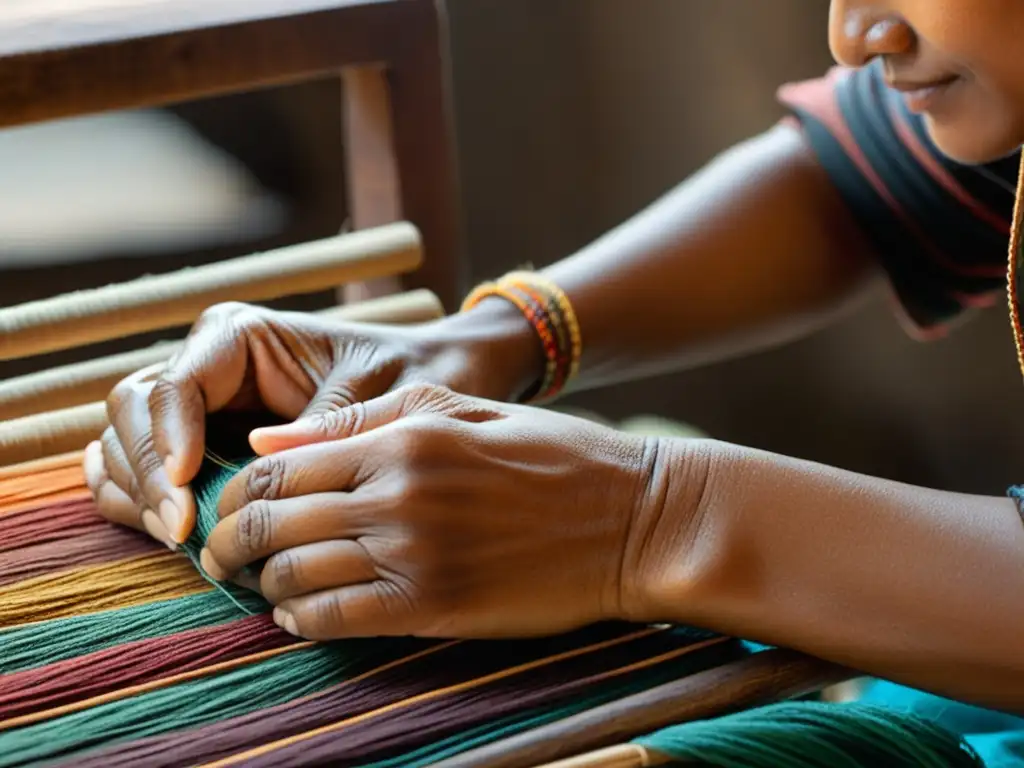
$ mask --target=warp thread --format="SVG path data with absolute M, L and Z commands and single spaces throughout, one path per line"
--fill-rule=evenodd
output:
M 0 631 L 0 681 L 6 680 L 2 676 L 54 664 L 118 646 L 204 627 L 225 624 L 240 617 L 237 609 L 212 590 L 174 599 L 164 599 L 121 609 L 104 611 L 24 625 Z M 248 605 L 254 613 L 263 601 L 256 596 L 247 596 Z
M 71 539 L 104 528 L 115 528 L 96 514 L 95 506 L 91 499 L 85 498 L 25 508 L 5 515 L 0 530 L 0 553 L 7 553 L 28 545 L 36 545 Z
M 72 617 L 80 613 L 122 608 L 150 601 L 190 595 L 208 587 L 189 562 L 168 552 L 141 556 L 115 563 L 90 566 L 73 571 L 51 574 L 0 587 L 0 629 L 29 622 Z
M 567 636 L 522 642 L 484 641 L 440 644 L 404 639 L 373 643 L 389 647 L 382 667 L 303 699 L 294 700 L 280 706 L 154 739 L 146 739 L 73 758 L 76 768 L 141 765 L 157 768 L 227 759 L 257 743 L 282 742 L 279 750 L 273 743 L 262 758 L 242 752 L 245 764 L 283 764 L 289 754 L 309 754 L 310 745 L 329 751 L 331 766 L 421 746 L 436 737 L 459 733 L 468 726 L 490 723 L 491 738 L 501 737 L 522 722 L 533 722 L 538 708 L 550 714 L 567 698 L 570 707 L 583 708 L 620 695 L 625 686 L 631 693 L 735 655 L 740 646 L 724 639 L 706 646 L 697 633 L 638 631 L 633 627 L 597 627 Z M 319 728 L 331 728 L 330 733 L 308 741 L 303 736 Z M 352 648 L 352 640 L 309 650 Z M 493 721 L 507 714 L 513 718 L 496 729 Z
M 664 729 L 633 741 L 638 745 L 676 760 L 721 768 L 868 768 L 875 765 L 893 768 L 984 768 L 981 759 L 960 737 L 926 720 L 890 709 L 868 705 L 803 702 L 771 705 L 710 720 L 692 722 Z
M 168 766 L 214 760 L 216 765 L 282 766 L 324 763 L 381 768 L 426 764 L 747 653 L 738 642 L 686 630 L 638 632 L 636 628 L 603 627 L 558 638 L 523 642 L 434 643 L 403 638 L 313 645 L 294 641 L 271 624 L 263 598 L 233 585 L 208 586 L 196 569 L 202 543 L 216 522 L 216 499 L 245 459 L 220 460 L 219 456 L 247 456 L 244 438 L 252 424 L 231 415 L 207 434 L 236 437 L 207 459 L 195 486 L 200 515 L 195 534 L 183 548 L 191 561 L 164 553 L 87 566 L 73 554 L 65 572 L 47 547 L 104 530 L 90 515 L 76 459 L 53 461 L 40 472 L 46 482 L 10 471 L 0 473 L 0 551 L 17 551 L 24 561 L 0 568 L 0 579 L 30 572 L 29 543 L 43 575 L 0 587 L 0 767 L 63 759 L 76 766 Z M 636 742 L 673 758 L 720 766 L 792 765 L 798 768 L 889 766 L 981 766 L 981 760 L 955 736 L 927 722 L 885 710 L 808 703 L 781 705 L 665 729 Z M 621 638 L 609 646 L 592 645 L 598 637 Z M 559 648 L 573 649 L 566 658 L 550 653 Z M 515 660 L 534 660 L 516 669 Z
M 0 721 L 25 715 L 31 712 L 63 706 L 121 689 L 198 669 L 229 660 L 295 643 L 295 638 L 278 628 L 268 615 L 259 615 L 221 624 L 124 644 L 43 666 L 4 676 L 0 688 Z
M 66 500 L 82 500 L 90 498 L 82 480 L 81 457 L 77 455 L 69 455 L 41 462 L 0 469 L 0 518 L 23 509 L 37 507 L 44 503 L 54 504 Z
M 137 532 L 111 525 L 104 525 L 64 540 L 51 541 L 21 548 L 12 552 L 0 553 L 0 586 L 87 566 L 114 562 L 163 551 L 161 546 L 150 538 Z

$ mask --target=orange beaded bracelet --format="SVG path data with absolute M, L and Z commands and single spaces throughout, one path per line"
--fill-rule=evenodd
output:
M 548 400 L 557 396 L 578 372 L 582 346 L 579 324 L 572 306 L 564 292 L 552 282 L 530 272 L 518 271 L 507 274 L 496 282 L 484 283 L 473 290 L 463 302 L 462 311 L 472 309 L 487 297 L 500 297 L 516 306 L 536 331 L 545 355 L 545 368 L 543 377 L 524 397 L 525 401 L 535 402 Z

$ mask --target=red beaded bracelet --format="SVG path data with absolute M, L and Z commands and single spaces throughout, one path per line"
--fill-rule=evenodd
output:
M 467 312 L 487 297 L 500 297 L 510 302 L 520 310 L 536 332 L 543 348 L 545 359 L 545 369 L 543 377 L 527 394 L 523 399 L 534 402 L 548 400 L 557 396 L 578 372 L 582 348 L 578 321 L 568 297 L 553 283 L 531 272 L 513 272 L 494 282 L 484 283 L 472 291 L 463 302 L 462 310 Z

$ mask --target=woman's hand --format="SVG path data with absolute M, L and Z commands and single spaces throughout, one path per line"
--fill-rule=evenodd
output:
M 142 371 L 118 384 L 107 401 L 111 427 L 86 451 L 85 475 L 102 514 L 113 521 L 143 529 L 172 548 L 187 539 L 195 522 L 195 505 L 187 486 L 200 467 L 204 448 L 204 428 L 207 413 L 232 408 L 263 407 L 288 421 L 302 416 L 315 421 L 341 408 L 378 396 L 394 388 L 413 383 L 441 384 L 461 392 L 496 399 L 512 399 L 530 385 L 543 366 L 541 349 L 530 326 L 512 306 L 492 299 L 469 313 L 414 327 L 348 324 L 296 313 L 283 313 L 241 304 L 218 305 L 202 315 L 176 357 L 162 369 Z
M 650 544 L 658 521 L 657 441 L 623 433 L 573 417 L 459 395 L 443 387 L 414 386 L 335 412 L 330 417 L 257 431 L 254 440 L 269 450 L 228 483 L 218 508 L 221 518 L 200 558 L 205 570 L 216 579 L 232 579 L 247 565 L 266 559 L 258 588 L 275 606 L 276 621 L 292 633 L 314 639 L 382 635 L 485 637 L 561 632 L 594 621 L 642 617 L 648 580 L 657 574 L 663 546 Z

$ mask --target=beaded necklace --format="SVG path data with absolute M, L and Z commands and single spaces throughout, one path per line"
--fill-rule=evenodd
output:
M 1008 257 L 1007 280 L 1007 293 L 1009 310 L 1019 368 L 1024 377 L 1024 329 L 1022 325 L 1020 301 L 1021 288 L 1020 275 L 1024 268 L 1024 216 L 1024 153 L 1022 153 L 1020 171 L 1019 171 Z

